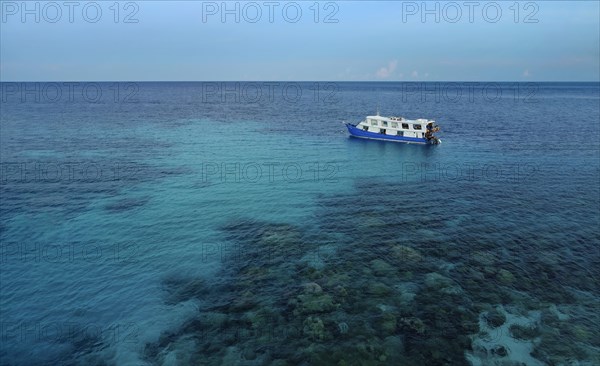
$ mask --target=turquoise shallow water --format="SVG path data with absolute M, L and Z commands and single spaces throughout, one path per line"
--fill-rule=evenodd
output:
M 600 99 L 598 83 L 518 84 L 492 84 L 503 96 L 490 98 L 483 84 L 317 83 L 281 83 L 272 96 L 253 100 L 243 90 L 265 84 L 227 83 L 229 95 L 209 94 L 203 83 L 140 83 L 133 100 L 113 99 L 114 84 L 98 84 L 106 97 L 93 103 L 83 97 L 52 102 L 42 94 L 38 101 L 10 95 L 2 102 L 1 131 L 2 349 L 1 364 L 239 364 L 243 365 L 330 364 L 485 365 L 503 361 L 530 364 L 597 364 L 600 360 L 598 333 L 599 204 Z M 378 103 L 382 113 L 436 119 L 443 129 L 441 146 L 419 146 L 349 139 L 341 121 L 356 121 L 373 112 Z M 465 95 L 455 100 L 434 91 L 449 86 Z M 281 92 L 285 84 L 303 92 L 299 100 Z

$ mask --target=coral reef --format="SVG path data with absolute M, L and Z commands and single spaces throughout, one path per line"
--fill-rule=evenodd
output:
M 574 321 L 568 307 L 538 302 L 561 297 L 560 291 L 551 295 L 539 292 L 529 266 L 521 267 L 506 262 L 502 254 L 487 245 L 463 258 L 459 247 L 434 241 L 432 234 L 421 246 L 401 244 L 380 218 L 383 213 L 368 211 L 347 220 L 364 219 L 358 231 L 335 233 L 341 242 L 334 246 L 309 236 L 302 228 L 293 225 L 243 220 L 231 223 L 223 228 L 229 239 L 244 248 L 244 260 L 233 260 L 223 273 L 223 283 L 214 291 L 215 285 L 192 279 L 170 279 L 165 281 L 168 303 L 209 297 L 197 318 L 187 324 L 176 334 L 165 335 L 158 343 L 147 345 L 148 361 L 171 365 L 197 362 L 201 364 L 278 365 L 516 365 L 569 364 L 573 359 L 592 364 L 597 359 L 599 343 L 594 336 L 594 307 L 584 308 L 592 322 Z M 319 253 L 319 245 L 327 245 L 327 255 L 315 260 L 311 253 Z M 365 246 L 369 235 L 376 235 L 378 245 Z M 445 262 L 449 257 L 457 263 Z

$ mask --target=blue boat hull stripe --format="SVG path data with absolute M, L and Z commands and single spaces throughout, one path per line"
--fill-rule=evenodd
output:
M 350 124 L 345 124 L 351 136 L 361 138 L 379 140 L 401 142 L 408 142 L 413 143 L 428 144 L 429 142 L 426 138 L 403 137 L 405 136 L 386 135 L 365 131 L 354 126 Z

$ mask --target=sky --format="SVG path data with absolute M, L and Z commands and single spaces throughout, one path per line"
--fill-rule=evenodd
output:
M 262 81 L 267 80 L 292 81 L 600 81 L 600 1 L 455 1 L 320 1 L 123 1 L 72 1 L 0 1 L 0 81 Z

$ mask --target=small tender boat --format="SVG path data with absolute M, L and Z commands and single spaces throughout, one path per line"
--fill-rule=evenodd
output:
M 348 123 L 345 124 L 351 136 L 359 138 L 421 144 L 440 144 L 442 140 L 433 135 L 440 130 L 433 120 L 421 119 L 411 120 L 400 117 L 385 117 L 377 115 L 378 116 L 367 116 L 366 119 L 355 125 Z

